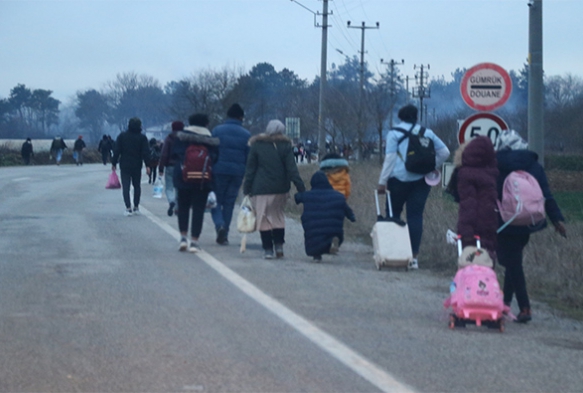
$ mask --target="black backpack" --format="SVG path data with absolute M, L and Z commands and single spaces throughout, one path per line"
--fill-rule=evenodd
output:
M 425 127 L 421 127 L 418 134 L 411 133 L 414 126 L 408 131 L 401 128 L 394 128 L 394 130 L 404 133 L 405 135 L 398 140 L 398 145 L 407 138 L 409 138 L 409 142 L 406 155 L 404 159 L 399 152 L 398 154 L 404 161 L 406 170 L 413 173 L 424 175 L 434 170 L 436 165 L 436 155 L 433 140 L 424 136 L 426 130 Z

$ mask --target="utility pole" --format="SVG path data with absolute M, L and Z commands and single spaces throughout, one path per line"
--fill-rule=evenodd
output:
M 319 160 L 326 154 L 326 132 L 324 124 L 324 103 L 327 80 L 326 78 L 327 70 L 327 43 L 328 21 L 328 0 L 323 0 L 323 5 L 322 18 L 323 16 L 322 25 L 321 64 L 320 84 L 319 101 L 318 126 L 318 142 Z
M 533 151 L 538 154 L 540 163 L 544 166 L 544 126 L 543 83 L 543 45 L 542 22 L 542 0 L 531 0 L 528 2 L 529 10 L 529 51 L 528 62 L 529 66 L 528 83 L 528 136 L 529 148 Z
M 324 114 L 325 110 L 324 106 L 327 81 L 326 77 L 327 71 L 327 30 L 329 26 L 328 23 L 328 15 L 332 15 L 332 11 L 328 12 L 328 0 L 323 0 L 323 9 L 322 14 L 318 12 L 314 12 L 297 1 L 295 0 L 291 0 L 310 12 L 314 15 L 314 27 L 322 27 L 321 62 L 320 85 L 319 98 L 318 121 L 318 151 L 320 160 L 326 153 L 326 132 L 324 124 Z M 316 19 L 318 15 L 322 15 L 322 24 L 317 23 Z
M 390 69 L 389 73 L 390 81 L 389 94 L 391 99 L 390 102 L 391 102 L 389 116 L 389 127 L 392 128 L 393 124 L 393 111 L 395 103 L 396 91 L 395 80 L 399 78 L 395 75 L 395 66 L 404 65 L 404 58 L 399 62 L 397 62 L 392 58 L 389 63 L 385 62 L 381 58 L 381 63 L 387 65 Z
M 375 26 L 366 26 L 364 20 L 360 26 L 351 26 L 351 21 L 347 21 L 347 28 L 356 28 L 361 29 L 361 48 L 360 55 L 361 53 L 360 66 L 360 83 L 359 106 L 358 114 L 357 147 L 357 159 L 361 160 L 362 156 L 362 140 L 364 135 L 363 124 L 364 92 L 364 56 L 365 52 L 364 47 L 364 38 L 366 29 L 378 29 L 380 25 L 377 21 Z
M 415 76 L 415 80 L 419 83 L 417 87 L 412 89 L 412 94 L 414 98 L 419 98 L 419 112 L 421 115 L 420 122 L 423 122 L 424 117 L 424 113 L 423 98 L 430 98 L 430 90 L 426 87 L 424 83 L 428 78 L 428 74 L 424 70 L 424 65 L 419 66 L 420 70 Z M 429 69 L 431 65 L 427 64 L 427 69 Z M 414 64 L 414 69 L 418 68 Z

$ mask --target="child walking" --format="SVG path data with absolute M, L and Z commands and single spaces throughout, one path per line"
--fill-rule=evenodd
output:
M 321 171 L 317 171 L 311 178 L 311 190 L 301 193 L 295 195 L 296 204 L 304 203 L 304 207 L 301 219 L 304 232 L 306 254 L 313 257 L 315 262 L 321 261 L 323 254 L 336 254 L 343 241 L 343 223 L 346 216 L 350 221 L 355 222 L 354 213 L 347 203 L 345 197 L 339 192 L 333 189 L 325 174 Z

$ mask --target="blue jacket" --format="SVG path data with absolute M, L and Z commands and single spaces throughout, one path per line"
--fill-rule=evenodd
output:
M 249 151 L 248 141 L 251 135 L 249 131 L 242 127 L 242 122 L 236 119 L 228 118 L 224 123 L 214 128 L 212 132 L 212 136 L 220 139 L 219 152 L 219 161 L 213 166 L 213 174 L 231 175 L 244 177 L 245 172 L 245 168 Z
M 558 205 L 551 192 L 544 169 L 538 161 L 538 155 L 534 152 L 527 150 L 502 150 L 497 153 L 498 168 L 500 172 L 497 182 L 498 194 L 498 199 L 501 200 L 504 180 L 510 172 L 517 170 L 523 170 L 531 174 L 538 182 L 545 198 L 545 210 L 547 215 L 553 223 L 565 220 Z M 538 231 L 548 226 L 545 219 L 543 222 L 535 227 L 509 225 L 500 233 L 512 235 L 526 234 Z M 499 216 L 499 224 L 502 225 L 502 220 Z
M 301 219 L 304 230 L 305 246 L 305 251 L 308 256 L 315 256 L 324 254 L 329 252 L 330 247 L 333 237 L 338 237 L 342 243 L 343 237 L 343 223 L 345 217 L 354 223 L 355 219 L 352 209 L 348 205 L 344 196 L 339 192 L 334 190 L 330 184 L 325 174 L 321 171 L 317 171 L 312 177 L 311 182 L 311 190 L 294 195 L 297 204 L 304 203 L 304 209 Z

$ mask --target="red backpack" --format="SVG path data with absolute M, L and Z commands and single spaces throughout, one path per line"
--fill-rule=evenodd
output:
M 203 185 L 204 184 L 212 181 L 212 166 L 211 159 L 207 146 L 196 144 L 190 144 L 186 150 L 184 160 L 181 166 L 183 181 L 187 183 L 194 183 Z

